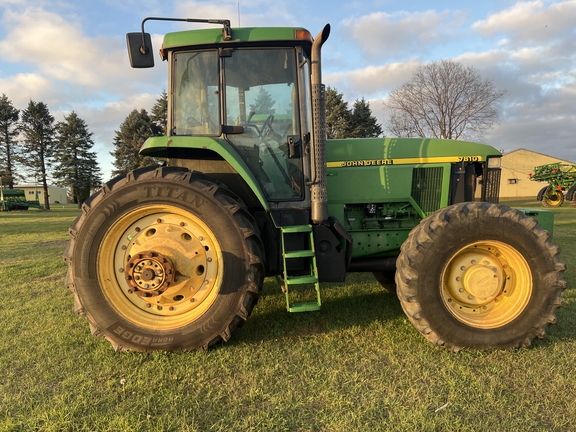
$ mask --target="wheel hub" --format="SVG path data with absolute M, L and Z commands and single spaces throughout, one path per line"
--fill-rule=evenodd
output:
M 172 263 L 168 258 L 158 252 L 150 251 L 143 251 L 132 257 L 127 263 L 125 268 L 126 280 L 134 292 L 141 297 L 152 297 L 160 295 L 167 290 L 174 280 L 174 272 Z
M 482 299 L 492 298 L 499 294 L 501 286 L 501 281 L 496 271 L 496 268 L 490 268 L 484 265 L 475 265 L 466 270 L 462 279 L 465 291 L 475 297 Z
M 466 324 L 478 328 L 495 328 L 510 322 L 520 314 L 526 305 L 530 297 L 532 282 L 529 267 L 522 255 L 515 249 L 506 244 L 497 241 L 474 242 L 455 253 L 448 261 L 441 278 L 442 283 L 441 292 L 442 299 L 446 307 L 457 319 Z

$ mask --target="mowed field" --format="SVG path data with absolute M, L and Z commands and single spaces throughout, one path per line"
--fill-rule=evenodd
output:
M 68 240 L 68 227 L 80 211 L 70 206 L 56 206 L 50 211 L 0 212 L 0 431 L 418 431 L 568 431 L 576 429 L 576 209 L 567 204 L 555 210 L 554 242 L 562 248 L 562 260 L 569 266 L 564 276 L 569 288 L 564 292 L 565 306 L 557 311 L 558 324 L 548 327 L 546 339 L 536 340 L 529 349 L 487 352 L 464 350 L 456 354 L 430 345 L 406 319 L 396 298 L 381 287 L 370 274 L 350 274 L 344 284 L 322 284 L 322 311 L 292 315 L 285 311 L 285 300 L 275 279 L 266 279 L 262 296 L 250 319 L 231 341 L 206 352 L 115 353 L 108 342 L 91 336 L 87 321 L 74 315 L 72 294 L 63 286 L 66 269 L 61 257 Z M 542 208 L 536 201 L 512 201 L 512 206 Z

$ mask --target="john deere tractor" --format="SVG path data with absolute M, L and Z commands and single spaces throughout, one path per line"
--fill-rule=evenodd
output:
M 564 263 L 559 258 L 559 248 L 551 242 L 552 214 L 546 211 L 523 212 L 498 203 L 501 154 L 492 147 L 476 143 L 430 139 L 389 138 L 325 140 L 325 91 L 321 78 L 321 49 L 330 34 L 329 24 L 315 38 L 304 28 L 232 28 L 227 20 L 146 18 L 140 32 L 127 34 L 129 57 L 134 69 L 154 66 L 150 35 L 144 32 L 144 23 L 151 19 L 211 23 L 216 27 L 165 34 L 160 56 L 168 65 L 168 122 L 165 136 L 153 136 L 144 143 L 139 153 L 162 160 L 162 166 L 138 169 L 109 181 L 83 205 L 83 211 L 70 228 L 71 240 L 64 257 L 68 264 L 67 285 L 74 295 L 76 313 L 87 318 L 93 334 L 108 339 L 116 350 L 184 350 L 206 348 L 227 340 L 249 317 L 258 300 L 264 277 L 277 276 L 290 312 L 316 311 L 321 307 L 320 282 L 343 282 L 348 272 L 369 272 L 397 295 L 409 320 L 432 343 L 455 351 L 464 347 L 483 349 L 528 346 L 535 337 L 543 337 L 562 301 Z M 303 289 L 309 289 L 309 302 L 293 302 Z

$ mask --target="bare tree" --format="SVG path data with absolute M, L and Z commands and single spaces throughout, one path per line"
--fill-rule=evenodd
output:
M 410 80 L 392 92 L 385 104 L 391 113 L 386 127 L 393 135 L 409 137 L 429 137 L 451 139 L 477 139 L 494 124 L 498 122 L 498 102 L 508 92 L 504 90 L 497 90 L 491 80 L 483 79 L 477 70 L 471 66 L 464 66 L 460 63 L 452 60 L 444 60 L 423 65 L 417 69 Z

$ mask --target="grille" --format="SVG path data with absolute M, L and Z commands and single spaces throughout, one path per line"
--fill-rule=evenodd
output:
M 429 168 L 414 168 L 413 172 L 412 189 L 411 193 L 412 197 L 422 210 L 428 214 L 432 213 L 440 207 L 442 192 L 443 167 L 431 167 Z
M 486 202 L 499 203 L 499 192 L 500 186 L 501 168 L 493 168 L 491 169 L 486 169 L 483 176 L 482 187 L 482 196 L 481 200 Z

